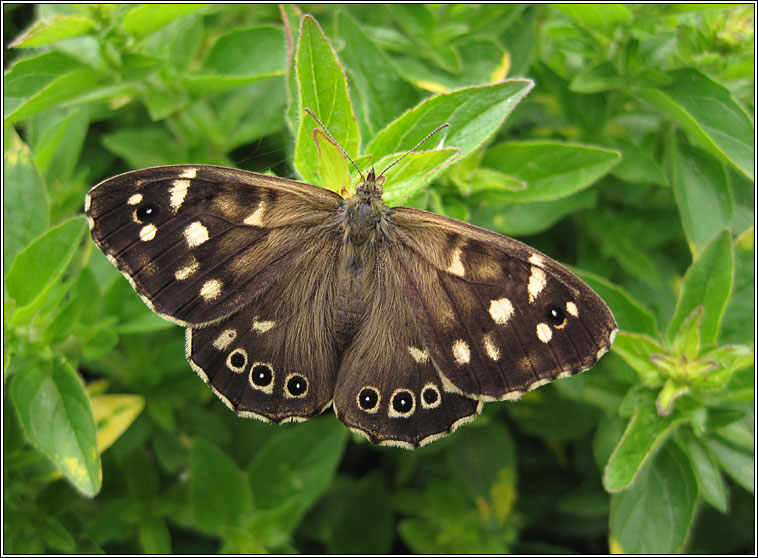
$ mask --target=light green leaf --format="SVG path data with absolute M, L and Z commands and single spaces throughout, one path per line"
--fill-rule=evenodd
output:
M 30 150 L 13 129 L 7 129 L 6 142 L 7 147 L 4 152 L 3 185 L 3 257 L 4 269 L 8 270 L 16 255 L 34 239 L 47 229 L 49 220 L 48 197 L 45 184 L 36 166 Z
M 747 451 L 730 442 L 728 442 L 717 436 L 707 437 L 705 442 L 715 458 L 719 463 L 723 470 L 739 484 L 751 493 L 754 493 L 755 483 L 755 468 L 754 455 L 752 451 Z
M 67 16 L 58 16 L 49 20 L 42 20 L 38 21 L 20 37 L 11 43 L 10 47 L 25 48 L 29 48 L 45 46 L 58 41 L 86 34 L 96 26 L 95 21 L 88 18 Z
M 267 76 L 283 74 L 286 60 L 284 34 L 281 29 L 271 26 L 257 26 L 243 29 L 237 29 L 219 37 L 209 51 L 204 62 L 204 69 L 213 73 L 231 77 L 250 76 Z
M 651 456 L 663 442 L 675 426 L 684 419 L 680 418 L 664 417 L 658 416 L 653 408 L 647 406 L 638 408 L 629 422 L 623 436 L 616 447 L 604 470 L 603 485 L 608 492 L 617 492 L 627 489 L 635 480 L 640 471 L 644 469 Z
M 348 162 L 340 150 L 319 128 L 313 131 L 313 137 L 317 145 L 319 166 L 318 170 L 323 186 L 341 195 L 344 190 L 350 190 L 352 185 L 352 178 L 348 170 Z
M 134 7 L 123 16 L 122 23 L 125 30 L 138 38 L 142 38 L 147 36 L 170 23 L 176 19 L 189 14 L 203 8 L 203 5 L 197 4 L 145 4 Z
M 670 86 L 658 89 L 647 89 L 640 91 L 640 95 L 673 118 L 707 150 L 722 160 L 732 165 L 754 181 L 754 146 L 755 132 L 753 124 L 745 111 L 738 103 L 727 88 L 693 68 L 682 68 L 668 73 L 673 81 Z
M 675 439 L 689 459 L 698 485 L 700 494 L 706 502 L 722 513 L 727 513 L 729 493 L 718 466 L 703 441 L 692 434 L 691 429 L 683 428 L 677 431 Z
M 20 308 L 30 305 L 41 298 L 61 276 L 70 262 L 80 242 L 86 226 L 84 217 L 75 217 L 51 229 L 29 245 L 15 258 L 6 278 L 6 287 L 8 294 L 16 300 L 16 304 Z
M 735 262 L 734 281 L 730 298 L 726 308 L 719 337 L 720 344 L 735 343 L 749 344 L 754 340 L 755 324 L 755 249 L 754 245 L 755 230 L 752 226 L 735 239 Z
M 521 179 L 527 183 L 527 189 L 516 192 L 501 192 L 499 197 L 512 203 L 521 203 L 556 200 L 577 192 L 588 187 L 611 169 L 620 159 L 620 154 L 615 151 L 597 147 L 546 141 L 514 142 L 499 145 L 488 150 L 483 161 L 484 165 Z
M 627 22 L 631 19 L 632 15 L 628 7 L 620 4 L 556 4 L 553 7 L 575 19 L 583 25 L 593 28 L 606 34 L 610 35 L 613 27 L 618 24 Z
M 306 181 L 320 185 L 317 174 L 318 156 L 312 138 L 312 130 L 317 127 L 316 122 L 304 112 L 305 107 L 311 109 L 349 156 L 356 158 L 360 145 L 360 134 L 348 92 L 346 79 L 341 65 L 327 38 L 316 21 L 310 16 L 305 16 L 302 20 L 296 55 L 297 63 L 297 81 L 299 93 L 299 124 L 295 152 L 295 168 Z
M 67 479 L 71 481 L 77 489 L 90 498 L 99 492 L 101 484 L 101 467 L 97 444 L 95 422 L 88 398 L 81 379 L 67 362 L 57 359 L 52 363 L 42 363 L 24 370 L 14 375 L 11 390 L 13 401 L 29 440 L 41 451 L 50 458 Z
M 100 84 L 103 78 L 102 74 L 96 71 L 88 69 L 79 69 L 63 74 L 55 79 L 29 98 L 14 106 L 11 111 L 6 110 L 5 118 L 7 122 L 16 122 L 42 111 L 58 105 L 64 105 L 93 92 Z
M 385 183 L 383 200 L 386 204 L 391 207 L 401 204 L 413 196 L 428 182 L 438 169 L 447 164 L 458 156 L 459 150 L 455 148 L 446 148 L 427 151 L 410 153 L 391 169 Z M 395 155 L 381 159 L 376 164 L 377 169 L 381 169 L 398 159 Z
M 700 333 L 703 346 L 707 346 L 716 342 L 721 320 L 730 296 L 733 277 L 733 259 L 731 235 L 728 230 L 724 230 L 714 237 L 695 260 L 687 271 L 682 284 L 675 312 L 668 329 L 668 338 L 672 339 L 687 316 L 699 305 L 703 305 L 704 311 Z
M 497 131 L 505 119 L 522 98 L 534 86 L 531 80 L 520 79 L 505 81 L 490 85 L 470 87 L 434 96 L 423 101 L 415 107 L 407 111 L 383 130 L 378 133 L 365 150 L 376 158 L 381 158 L 394 153 L 400 153 L 412 148 L 430 132 L 443 123 L 448 122 L 451 126 L 439 133 L 430 140 L 432 146 L 443 147 L 455 147 L 461 150 L 460 158 L 465 157 L 479 147 Z

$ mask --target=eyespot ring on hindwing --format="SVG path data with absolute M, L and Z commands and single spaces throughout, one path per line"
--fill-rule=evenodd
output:
M 359 409 L 370 414 L 374 414 L 377 413 L 380 407 L 381 399 L 381 395 L 378 389 L 372 386 L 363 386 L 356 396 L 356 403 Z
M 307 379 L 304 375 L 297 373 L 291 373 L 286 376 L 283 387 L 285 398 L 302 398 L 307 395 L 310 387 Z
M 390 402 L 388 408 L 388 416 L 395 418 L 406 418 L 411 416 L 415 413 L 416 405 L 415 396 L 411 390 L 404 388 L 400 388 L 395 390 L 390 398 Z
M 267 394 L 272 394 L 273 392 L 275 376 L 275 372 L 271 363 L 259 362 L 255 362 L 251 365 L 248 380 L 249 378 L 249 383 L 252 388 L 263 392 Z

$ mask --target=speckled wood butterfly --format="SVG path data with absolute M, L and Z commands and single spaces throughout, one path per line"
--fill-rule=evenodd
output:
M 339 420 L 376 444 L 415 448 L 447 435 L 479 413 L 483 402 L 512 399 L 553 380 L 589 369 L 609 349 L 617 330 L 613 316 L 599 296 L 564 267 L 521 242 L 456 220 L 412 208 L 386 206 L 382 200 L 384 177 L 371 171 L 348 199 L 316 186 L 235 169 L 204 165 L 180 165 L 142 169 L 99 182 L 86 196 L 85 207 L 94 242 L 129 281 L 148 306 L 162 317 L 186 327 L 186 354 L 191 366 L 227 406 L 240 415 L 278 423 L 307 420 L 332 406 Z

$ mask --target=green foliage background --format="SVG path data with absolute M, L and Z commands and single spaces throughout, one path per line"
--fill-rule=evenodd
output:
M 754 549 L 754 97 L 753 6 L 657 5 L 321 5 L 304 7 L 260 5 L 5 5 L 6 63 L 4 89 L 4 553 L 77 552 L 445 552 L 749 552 Z M 340 189 L 349 172 L 321 135 L 317 151 L 303 106 L 310 106 L 363 168 L 404 149 L 445 120 L 445 149 L 430 146 L 392 170 L 386 186 L 389 201 L 423 207 L 520 238 L 572 267 L 606 299 L 622 328 L 612 351 L 590 372 L 540 388 L 518 402 L 486 405 L 482 417 L 443 440 L 413 452 L 372 446 L 349 432 L 329 413 L 303 424 L 274 426 L 238 418 L 221 404 L 183 360 L 183 331 L 155 317 L 88 238 L 81 207 L 88 188 L 121 171 L 171 163 L 209 163 L 266 171 Z

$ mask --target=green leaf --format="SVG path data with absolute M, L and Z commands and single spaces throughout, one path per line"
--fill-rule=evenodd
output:
M 50 108 L 72 102 L 78 98 L 92 93 L 101 83 L 103 76 L 100 72 L 88 69 L 79 69 L 61 75 L 46 85 L 30 97 L 26 99 L 9 111 L 6 109 L 5 118 L 7 122 L 16 122 Z
M 707 150 L 720 159 L 732 165 L 754 181 L 754 147 L 755 130 L 749 116 L 734 98 L 729 90 L 717 82 L 712 80 L 698 70 L 690 68 L 682 68 L 668 73 L 669 77 L 673 80 L 671 86 L 659 89 L 647 89 L 640 91 L 640 95 L 673 118 Z
M 248 474 L 257 508 L 264 509 L 275 509 L 293 498 L 297 500 L 297 510 L 287 522 L 293 529 L 304 511 L 313 504 L 328 486 L 342 457 L 347 439 L 347 432 L 342 424 L 331 417 L 323 417 L 290 427 L 281 427 L 281 431 L 264 444 L 256 454 L 248 469 Z
M 726 173 L 722 165 L 707 154 L 681 144 L 676 150 L 673 177 L 674 192 L 682 223 L 693 256 L 697 256 L 718 231 L 730 225 L 733 211 L 733 206 Z
M 637 144 L 622 138 L 612 138 L 612 143 L 615 148 L 621 152 L 621 161 L 611 170 L 611 174 L 627 182 L 641 184 L 654 184 L 660 186 L 668 186 L 669 182 L 665 174 L 656 160 L 645 151 L 642 150 Z
M 94 28 L 96 24 L 92 19 L 81 17 L 63 16 L 59 16 L 52 19 L 38 21 L 20 37 L 8 46 L 19 48 L 29 48 L 45 46 L 58 41 L 86 34 Z
M 146 4 L 137 6 L 128 11 L 123 17 L 122 22 L 123 28 L 129 33 L 139 38 L 143 38 L 162 28 L 177 19 L 203 8 L 203 6 L 196 4 Z
M 675 444 L 667 444 L 656 456 L 632 487 L 625 491 L 612 496 L 610 520 L 610 550 L 615 553 L 670 554 L 681 551 L 693 521 L 698 500 L 698 487 L 687 458 Z
M 11 395 L 27 436 L 36 447 L 51 459 L 61 472 L 80 491 L 90 498 L 99 492 L 101 484 L 101 465 L 97 445 L 95 421 L 83 383 L 72 367 L 65 361 L 57 359 L 53 362 L 32 366 L 16 374 L 11 385 Z
M 312 138 L 312 130 L 317 127 L 316 122 L 304 112 L 305 107 L 311 109 L 349 156 L 356 157 L 360 146 L 360 134 L 348 92 L 346 79 L 341 65 L 327 38 L 316 21 L 310 16 L 305 16 L 302 20 L 296 53 L 297 65 L 297 80 L 299 95 L 298 117 L 299 123 L 295 152 L 295 168 L 306 181 L 321 185 L 316 174 L 318 157 Z
M 447 164 L 458 156 L 459 150 L 455 148 L 446 148 L 427 151 L 410 153 L 391 169 L 385 183 L 383 200 L 386 204 L 391 207 L 401 204 L 415 195 L 431 178 L 441 167 Z M 398 159 L 394 156 L 381 159 L 375 164 L 380 170 Z
M 610 62 L 602 62 L 598 64 L 586 67 L 579 71 L 572 79 L 569 85 L 569 89 L 574 92 L 581 93 L 596 93 L 620 89 L 625 85 L 625 80 L 619 74 L 614 64 Z
M 425 100 L 406 112 L 377 134 L 364 151 L 378 159 L 394 153 L 401 153 L 413 147 L 429 133 L 442 123 L 449 123 L 450 127 L 433 137 L 432 141 L 446 147 L 457 147 L 461 152 L 462 159 L 478 148 L 498 130 L 505 119 L 523 97 L 534 86 L 531 80 L 520 79 L 503 81 L 496 84 L 470 87 L 434 96 Z
M 500 199 L 500 192 L 487 192 L 477 197 L 481 202 L 479 207 L 473 215 L 471 221 L 472 223 L 507 235 L 516 236 L 532 235 L 547 230 L 568 215 L 583 209 L 588 209 L 596 206 L 597 196 L 595 190 L 584 190 L 559 200 L 519 204 L 511 203 Z
M 62 75 L 74 70 L 86 68 L 86 64 L 75 58 L 59 51 L 53 50 L 39 55 L 21 59 L 16 61 L 4 77 L 5 112 L 11 112 L 7 109 L 14 104 L 36 93 L 58 76 Z M 10 99 L 12 105 L 7 105 Z
M 170 554 L 172 550 L 171 541 L 171 534 L 165 521 L 161 518 L 154 517 L 140 523 L 139 530 L 139 540 L 142 551 L 146 554 Z
M 687 316 L 699 305 L 703 305 L 704 311 L 700 334 L 702 345 L 707 346 L 716 342 L 720 323 L 730 295 L 733 277 L 733 259 L 731 235 L 728 230 L 724 230 L 714 237 L 695 260 L 685 274 L 675 312 L 668 329 L 668 338 L 672 339 Z
M 103 141 L 105 148 L 125 159 L 129 167 L 135 168 L 186 163 L 187 155 L 175 138 L 161 127 L 156 126 L 137 129 L 124 129 L 105 135 Z M 194 161 L 198 164 L 203 161 Z
M 755 324 L 755 251 L 754 244 L 755 230 L 752 226 L 735 239 L 735 269 L 732 293 L 726 308 L 719 337 L 720 344 L 737 343 L 748 344 L 754 340 Z
M 198 527 L 207 533 L 217 533 L 225 527 L 241 524 L 250 512 L 252 499 L 249 486 L 243 473 L 232 459 L 219 448 L 202 438 L 197 438 L 193 444 L 191 458 L 190 500 Z
M 573 270 L 576 274 L 590 286 L 604 300 L 611 310 L 616 320 L 620 330 L 625 332 L 645 334 L 655 338 L 658 334 L 657 323 L 652 313 L 637 302 L 622 288 L 609 282 L 601 276 L 581 270 Z
M 622 328 L 612 346 L 612 350 L 621 356 L 640 376 L 640 378 L 644 384 L 654 386 L 660 384 L 662 380 L 660 370 L 650 357 L 657 354 L 664 354 L 666 351 L 657 341 L 647 335 L 624 331 Z
M 334 555 L 385 554 L 390 552 L 393 540 L 392 494 L 379 474 L 369 474 L 360 481 L 351 492 L 338 517 L 327 547 L 328 553 Z M 365 504 L 371 502 L 370 507 Z
M 63 273 L 72 259 L 86 228 L 84 217 L 75 217 L 49 230 L 29 245 L 15 259 L 6 278 L 6 287 L 8 294 L 16 300 L 16 304 L 20 308 L 30 305 L 46 294 Z
M 640 471 L 645 469 L 650 457 L 666 438 L 675 426 L 684 419 L 680 418 L 661 417 L 656 414 L 653 408 L 646 406 L 637 409 L 634 415 L 629 422 L 623 436 L 616 447 L 607 464 L 604 471 L 603 482 L 604 488 L 611 493 L 626 490 L 634 482 Z
M 323 185 L 327 188 L 339 194 L 346 190 L 350 190 L 352 185 L 352 179 L 347 167 L 348 163 L 341 151 L 319 128 L 313 131 L 313 138 L 316 143 L 318 152 L 318 173 Z
M 3 185 L 3 259 L 4 269 L 8 270 L 16 255 L 34 239 L 47 230 L 49 217 L 48 197 L 44 182 L 36 166 L 29 148 L 13 130 L 9 130 L 6 140 L 7 147 L 4 152 Z
M 286 60 L 284 34 L 281 29 L 271 26 L 258 26 L 242 29 L 237 29 L 221 36 L 210 49 L 203 64 L 205 69 L 213 73 L 229 76 L 262 76 L 281 75 L 284 71 L 284 64 Z
M 691 429 L 683 428 L 677 431 L 676 440 L 679 445 L 690 461 L 694 475 L 696 479 L 700 494 L 706 502 L 722 513 L 726 513 L 728 506 L 728 491 L 716 461 L 712 457 L 703 440 L 693 435 Z
M 723 470 L 739 484 L 751 493 L 754 493 L 755 483 L 755 469 L 754 454 L 752 450 L 747 450 L 716 436 L 707 437 L 705 442 L 714 457 L 718 462 Z
M 629 21 L 633 17 L 628 7 L 618 4 L 557 4 L 552 7 L 558 10 L 573 18 L 583 25 L 602 31 L 607 34 L 610 34 L 612 29 L 615 25 Z
M 483 161 L 484 165 L 520 179 L 527 183 L 527 189 L 516 192 L 502 192 L 498 195 L 502 200 L 517 203 L 557 200 L 588 187 L 611 169 L 620 159 L 620 154 L 616 151 L 590 146 L 544 141 L 546 142 L 513 142 L 499 145 L 488 150 Z
M 339 11 L 337 18 L 337 34 L 344 43 L 344 47 L 340 51 L 340 55 L 360 91 L 364 114 L 371 127 L 363 133 L 371 137 L 398 116 L 409 106 L 418 103 L 418 94 L 413 88 L 395 69 L 392 62 L 363 31 L 359 25 L 343 11 Z

